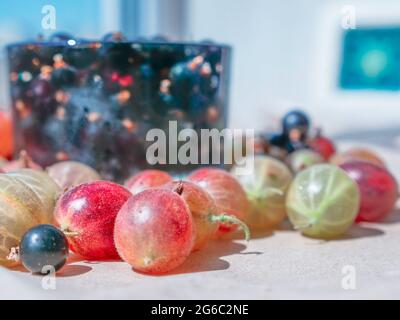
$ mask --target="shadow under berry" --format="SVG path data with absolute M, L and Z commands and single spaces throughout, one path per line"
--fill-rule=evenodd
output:
M 201 250 L 193 252 L 185 262 L 184 264 L 168 273 L 164 274 L 165 276 L 189 273 L 194 273 L 211 271 L 224 270 L 229 269 L 230 265 L 226 260 L 221 258 L 224 257 L 236 254 L 240 254 L 246 249 L 245 245 L 239 243 L 228 241 L 211 241 L 206 247 Z
M 386 219 L 380 222 L 380 223 L 385 225 L 394 224 L 400 223 L 400 207 L 399 209 L 395 209 Z

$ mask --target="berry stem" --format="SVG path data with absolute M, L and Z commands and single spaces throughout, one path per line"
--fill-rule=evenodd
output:
M 250 200 L 254 200 L 258 201 L 269 197 L 274 195 L 283 196 L 284 194 L 285 193 L 281 190 L 277 188 L 269 187 L 265 187 L 267 188 L 259 188 L 252 190 L 246 190 L 248 196 Z
M 211 214 L 210 217 L 211 222 L 216 223 L 221 223 L 228 222 L 239 226 L 240 229 L 244 231 L 246 241 L 250 241 L 250 231 L 247 225 L 242 221 L 234 216 L 226 214 L 214 215 L 216 214 Z
M 184 187 L 183 184 L 182 180 L 180 180 L 177 185 L 174 189 L 173 192 L 177 193 L 178 195 L 182 195 Z
M 79 232 L 71 231 L 67 228 L 63 229 L 65 228 L 61 228 L 61 230 L 65 235 L 65 236 L 70 238 L 72 237 L 76 237 L 80 235 L 80 233 Z

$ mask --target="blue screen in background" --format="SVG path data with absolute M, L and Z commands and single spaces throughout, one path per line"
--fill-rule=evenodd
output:
M 364 28 L 349 30 L 344 34 L 342 61 L 340 72 L 339 87 L 346 90 L 382 90 L 393 91 L 400 90 L 400 27 L 393 27 L 389 28 Z

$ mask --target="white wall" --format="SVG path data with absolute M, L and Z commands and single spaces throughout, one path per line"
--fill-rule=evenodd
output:
M 372 16 L 374 23 L 394 23 L 400 25 L 400 2 L 396 0 L 361 0 L 357 1 L 327 0 L 189 0 L 187 24 L 187 36 L 196 40 L 211 38 L 217 41 L 231 44 L 234 48 L 233 77 L 231 97 L 231 110 L 230 125 L 236 127 L 265 128 L 285 111 L 295 105 L 302 106 L 311 113 L 318 125 L 322 125 L 329 133 L 336 133 L 348 130 L 368 128 L 378 128 L 397 125 L 400 129 L 400 95 L 380 95 L 370 92 L 363 96 L 351 95 L 343 98 L 341 93 L 328 86 L 336 80 L 335 69 L 335 58 L 341 50 L 335 41 L 335 35 L 341 27 L 342 9 L 343 5 L 354 5 L 361 22 Z M 374 19 L 381 11 L 385 12 L 381 19 Z M 385 18 L 389 12 L 390 20 Z

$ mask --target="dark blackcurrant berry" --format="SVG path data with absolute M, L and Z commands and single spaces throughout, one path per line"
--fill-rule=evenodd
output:
M 308 117 L 303 111 L 299 110 L 295 110 L 291 111 L 285 115 L 282 121 L 282 125 L 284 133 L 288 133 L 291 129 L 298 128 L 304 128 L 307 132 L 310 125 L 310 121 Z
M 76 78 L 76 72 L 71 68 L 61 68 L 53 71 L 52 76 L 52 80 L 53 84 L 57 87 L 68 87 L 74 85 Z
M 57 271 L 65 265 L 69 253 L 67 237 L 62 232 L 53 226 L 49 225 L 39 225 L 27 231 L 22 238 L 19 249 L 20 259 L 25 268 L 34 273 L 40 273 L 45 274 L 49 270 L 43 267 L 51 266 Z
M 139 67 L 139 71 L 142 78 L 148 80 L 146 79 L 150 79 L 154 77 L 154 72 L 152 68 L 149 64 L 143 64 Z
M 66 47 L 64 50 L 63 55 L 65 62 L 70 65 L 78 69 L 83 69 L 88 67 L 96 61 L 97 57 L 97 52 L 95 49 L 88 47 L 81 48 L 71 47 Z
M 133 63 L 135 54 L 130 44 L 121 42 L 105 42 L 99 52 L 102 56 L 102 61 L 106 68 L 117 72 L 121 74 L 127 74 Z

